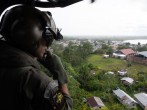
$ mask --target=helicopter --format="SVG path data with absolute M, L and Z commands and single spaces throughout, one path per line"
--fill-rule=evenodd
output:
M 20 4 L 30 5 L 35 7 L 48 8 L 64 7 L 71 5 L 78 2 L 82 1 L 84 0 L 0 0 L 0 14 L 6 9 L 11 6 L 13 5 Z M 91 3 L 95 2 L 95 0 L 90 0 Z

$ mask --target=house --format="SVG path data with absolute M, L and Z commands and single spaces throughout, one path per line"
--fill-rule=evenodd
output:
M 122 49 L 118 51 L 114 52 L 113 56 L 121 59 L 125 59 L 126 57 L 126 60 L 128 56 L 131 56 L 137 53 L 135 52 L 130 48 L 131 49 Z
M 141 51 L 143 52 L 138 52 L 137 55 L 139 56 L 140 54 L 140 57 L 145 58 L 147 58 L 147 51 Z
M 126 55 L 115 53 L 113 53 L 113 57 L 123 59 L 127 58 L 126 57 Z
M 133 84 L 134 80 L 132 78 L 128 77 L 123 77 L 121 80 L 123 84 L 129 86 Z
M 127 56 L 129 55 L 133 55 L 137 52 L 135 52 L 131 49 L 121 49 L 120 52 L 125 55 Z
M 114 75 L 114 72 L 109 71 L 104 74 Z
M 134 56 L 130 56 L 128 57 L 128 61 L 136 62 L 137 63 L 146 64 L 147 66 L 147 51 L 143 51 L 141 52 L 137 52 Z
M 123 76 L 127 74 L 127 70 L 119 70 L 121 71 L 117 71 L 118 75 Z
M 103 54 L 103 58 L 109 58 L 109 55 L 105 54 L 104 56 Z
M 102 101 L 99 97 L 93 96 L 87 99 L 87 104 L 91 107 L 92 107 L 93 110 L 99 109 L 100 108 L 105 107 L 104 103 Z
M 113 90 L 114 95 L 115 95 L 120 102 L 124 105 L 129 108 L 133 108 L 136 107 L 137 102 L 135 100 L 122 90 L 120 89 L 116 89 L 118 90 Z
M 145 93 L 137 93 L 139 94 L 134 94 L 134 97 L 136 98 L 134 98 L 138 103 L 144 110 L 147 110 L 147 94 Z

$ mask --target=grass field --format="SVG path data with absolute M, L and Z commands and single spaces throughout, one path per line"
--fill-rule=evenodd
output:
M 103 56 L 97 55 L 93 55 L 89 56 L 89 58 L 87 59 L 88 63 L 90 63 L 94 65 L 99 67 L 100 69 L 104 69 L 109 71 L 117 68 L 119 69 L 123 69 L 127 67 L 127 65 L 126 61 L 113 58 L 103 58 Z
M 131 63 L 131 65 L 132 66 L 128 67 L 128 62 L 125 60 L 114 58 L 103 58 L 103 56 L 101 55 L 96 55 L 92 54 L 94 55 L 89 56 L 87 60 L 89 64 L 90 63 L 94 65 L 99 67 L 98 68 L 103 70 L 110 71 L 117 70 L 117 71 L 122 69 L 126 69 L 128 70 L 128 74 L 137 74 L 138 72 L 142 72 L 147 73 L 147 66 L 145 65 L 135 63 Z

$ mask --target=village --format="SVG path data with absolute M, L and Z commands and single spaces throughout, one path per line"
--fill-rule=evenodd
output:
M 62 46 L 64 48 L 68 46 L 70 42 L 71 43 L 73 43 L 71 44 L 77 46 L 81 45 L 82 42 L 89 42 L 92 46 L 93 50 L 92 51 L 94 52 L 99 49 L 102 49 L 103 44 L 104 45 L 108 46 L 112 48 L 112 53 L 111 57 L 119 58 L 122 59 L 126 59 L 127 61 L 141 63 L 141 64 L 145 64 L 146 66 L 147 62 L 147 51 L 133 51 L 139 48 L 147 46 L 147 44 L 141 44 L 139 41 L 137 45 L 133 44 L 128 43 L 130 42 L 116 41 L 112 41 L 108 40 L 104 41 L 92 40 L 85 39 L 87 40 L 66 40 L 58 42 L 56 42 L 56 44 Z M 122 46 L 126 47 L 124 46 L 128 47 L 124 49 L 119 49 L 118 51 L 118 48 L 119 46 L 124 47 Z M 107 58 L 110 57 L 110 53 L 109 55 L 105 54 L 104 55 L 103 57 Z
M 100 41 L 101 42 L 94 40 L 69 40 L 61 42 L 56 42 L 56 44 L 61 46 L 64 48 L 68 46 L 70 42 L 73 45 L 77 46 L 81 45 L 81 42 L 88 42 L 92 45 L 93 49 L 93 53 L 94 52 L 98 49 L 102 49 L 103 44 L 106 45 L 107 45 L 112 48 L 112 53 L 105 53 L 101 56 L 106 59 L 107 59 L 110 57 L 118 59 L 125 60 L 129 62 L 133 62 L 145 65 L 147 65 L 147 51 L 135 51 L 136 48 L 146 46 L 146 44 L 142 44 L 138 43 L 137 45 L 132 44 L 121 41 Z M 147 95 L 145 92 L 141 92 L 133 95 L 135 96 L 133 97 L 129 96 L 129 95 L 118 87 L 119 88 L 114 89 L 112 95 L 117 98 L 120 103 L 129 108 L 135 108 L 137 104 L 144 110 L 147 110 Z M 133 78 L 127 76 L 127 69 L 117 70 L 117 74 L 112 71 L 109 71 L 104 74 L 111 75 L 117 75 L 121 77 L 120 82 L 121 83 L 122 83 L 126 86 L 130 86 L 134 84 L 135 82 Z M 101 99 L 101 98 L 96 96 L 92 96 L 84 100 L 87 105 L 91 107 L 92 107 L 93 110 L 100 109 L 104 107 L 105 107 L 105 105 Z M 126 46 L 126 44 L 128 48 L 118 49 L 119 46 Z M 127 65 L 130 66 L 131 64 L 131 63 Z M 93 74 L 95 74 L 94 72 Z
M 135 108 L 137 104 L 141 106 L 140 107 L 144 110 L 147 110 L 147 94 L 145 92 L 141 92 L 136 94 L 135 93 L 133 98 L 130 96 L 125 92 L 119 88 L 116 88 L 116 90 L 113 90 L 113 94 L 120 102 L 121 103 L 128 108 Z M 114 52 L 112 57 L 117 58 L 124 60 L 124 59 L 130 62 L 134 62 L 146 65 L 147 63 L 147 51 L 140 52 L 136 52 L 134 51 L 130 48 L 126 49 L 122 49 L 118 51 Z M 93 108 L 93 110 L 99 109 L 105 107 L 105 105 L 101 99 L 98 97 L 94 96 L 87 99 L 87 104 Z M 134 84 L 135 82 L 133 78 L 125 76 L 127 75 L 127 70 L 123 69 L 117 71 L 117 75 L 122 76 L 121 77 L 120 82 L 127 86 L 130 86 Z M 116 75 L 114 72 L 110 71 L 106 72 L 108 73 L 104 73 L 107 74 L 112 75 Z M 106 54 L 105 55 L 104 53 L 103 58 L 109 58 L 110 56 Z

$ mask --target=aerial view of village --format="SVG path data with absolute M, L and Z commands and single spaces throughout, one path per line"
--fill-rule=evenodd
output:
M 0 0 L 0 63 L 0 88 L 1 86 L 0 95 L 1 101 L 0 110 L 70 110 L 147 110 L 147 0 Z
M 122 39 L 116 40 L 115 38 L 103 39 L 93 39 L 87 38 L 83 39 L 75 38 L 64 38 L 66 39 L 59 41 L 61 42 L 55 41 L 51 48 L 56 54 L 60 56 L 64 64 L 64 66 L 68 74 L 69 82 L 69 88 L 71 95 L 73 99 L 74 105 L 73 109 L 76 110 L 147 110 L 147 67 L 146 69 L 147 61 L 147 46 L 146 39 L 139 40 L 139 39 L 133 41 L 126 39 Z

